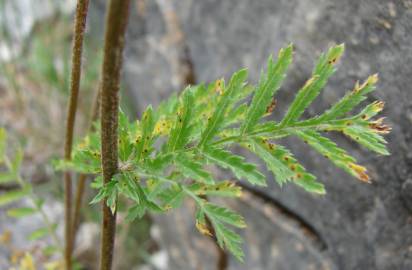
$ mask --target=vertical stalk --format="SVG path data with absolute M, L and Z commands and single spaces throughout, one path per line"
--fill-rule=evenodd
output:
M 73 215 L 72 239 L 73 246 L 75 244 L 77 232 L 80 221 L 80 216 L 84 193 L 85 191 L 85 186 L 87 178 L 87 174 L 80 174 L 78 180 L 77 187 L 75 195 L 75 203 Z M 99 116 L 100 96 L 100 85 L 97 90 L 94 98 L 93 105 L 91 112 L 90 122 L 88 127 L 88 131 L 93 131 L 93 123 L 97 120 Z
M 108 183 L 112 178 L 118 169 L 118 135 L 117 137 L 118 121 L 119 91 L 120 75 L 126 27 L 128 17 L 130 0 L 110 0 L 109 2 L 105 25 L 106 29 L 105 34 L 103 64 L 102 69 L 101 102 L 100 106 L 101 112 L 101 143 L 103 178 L 104 183 Z M 100 261 L 100 270 L 110 270 L 112 266 L 113 255 L 116 225 L 116 210 L 112 213 L 104 200 L 102 208 L 103 213 Z
M 85 27 L 89 0 L 78 0 L 77 4 L 74 27 L 74 33 L 72 49 L 72 56 L 71 63 L 72 61 L 70 88 L 70 96 L 67 115 L 65 140 L 64 155 L 65 160 L 70 160 L 71 158 L 75 121 L 81 74 L 81 68 L 83 41 Z M 72 238 L 72 182 L 70 172 L 66 171 L 64 174 L 65 206 L 65 270 L 72 270 L 72 249 L 73 245 Z

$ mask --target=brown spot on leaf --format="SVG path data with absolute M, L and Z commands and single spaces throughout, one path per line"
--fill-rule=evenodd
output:
M 275 107 L 277 102 L 275 98 L 273 98 L 271 102 L 267 108 L 266 109 L 266 113 L 268 114 L 272 113 Z

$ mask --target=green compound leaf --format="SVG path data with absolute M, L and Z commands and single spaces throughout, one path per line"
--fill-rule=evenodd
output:
M 356 106 L 360 105 L 375 88 L 378 76 L 372 75 L 363 84 L 357 83 L 354 88 L 319 116 L 301 120 L 305 111 L 320 93 L 335 70 L 335 66 L 344 51 L 343 45 L 334 46 L 319 58 L 309 80 L 297 93 L 284 117 L 279 123 L 266 118 L 275 109 L 276 101 L 275 96 L 292 61 L 293 49 L 291 45 L 281 50 L 276 61 L 271 57 L 257 85 L 247 84 L 247 70 L 241 70 L 233 75 L 227 86 L 222 78 L 206 85 L 190 86 L 182 92 L 161 103 L 158 109 L 147 108 L 140 121 L 130 121 L 122 112 L 119 117 L 119 171 L 109 183 L 104 185 L 98 176 L 93 185 L 98 191 L 92 203 L 105 199 L 112 210 L 116 209 L 117 198 L 128 205 L 127 220 L 141 217 L 148 211 L 160 212 L 181 206 L 184 199 L 188 197 L 194 200 L 197 206 L 196 226 L 202 234 L 216 237 L 218 244 L 242 260 L 241 238 L 233 229 L 245 227 L 245 222 L 240 215 L 222 206 L 211 204 L 208 200 L 214 196 L 225 197 L 239 197 L 242 190 L 231 181 L 218 181 L 213 179 L 215 167 L 230 170 L 235 177 L 256 185 L 265 186 L 266 180 L 260 169 L 260 164 L 247 161 L 244 153 L 235 151 L 241 147 L 250 151 L 260 158 L 280 185 L 291 182 L 312 193 L 325 194 L 325 187 L 296 160 L 290 151 L 278 140 L 292 136 L 298 137 L 316 151 L 330 159 L 333 164 L 363 181 L 368 181 L 366 170 L 332 140 L 321 133 L 331 131 L 340 133 L 371 150 L 384 155 L 389 154 L 383 135 L 390 131 L 390 127 L 384 124 L 382 118 L 373 119 L 383 108 L 383 102 L 376 101 L 360 109 L 359 113 L 353 115 L 349 114 Z M 86 173 L 101 174 L 100 143 L 100 130 L 96 125 L 96 131 L 90 134 L 74 149 L 72 161 L 59 163 L 60 167 Z M 0 182 L 13 181 L 7 171 Z M 0 149 L 4 140 L 4 132 L 0 131 Z M 6 203 L 12 199 L 2 200 Z

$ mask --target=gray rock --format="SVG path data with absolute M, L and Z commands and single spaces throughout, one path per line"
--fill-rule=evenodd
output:
M 0 23 L 2 30 L 2 35 L 5 34 L 9 37 L 0 41 L 0 60 L 8 60 L 20 54 L 21 47 L 28 37 L 36 23 L 52 16 L 59 12 L 66 14 L 72 13 L 77 2 L 73 0 L 64 1 L 48 0 L 38 0 L 34 1 L 26 0 L 15 0 L 13 1 L 2 1 L 0 4 Z M 12 42 L 9 45 L 8 42 Z

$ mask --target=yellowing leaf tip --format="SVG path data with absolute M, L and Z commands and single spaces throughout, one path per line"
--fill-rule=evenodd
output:
M 370 76 L 369 75 L 368 82 L 371 84 L 376 84 L 378 82 L 379 78 L 378 74 L 376 73 L 374 74 Z
M 367 173 L 367 169 L 363 166 L 354 163 L 350 163 L 349 166 L 349 168 L 351 168 L 355 174 L 356 177 L 360 180 L 367 183 L 370 183 L 370 179 Z
M 206 224 L 202 223 L 197 220 L 195 225 L 199 232 L 203 234 L 203 235 L 212 236 L 212 234 Z

